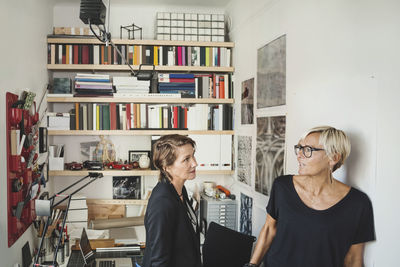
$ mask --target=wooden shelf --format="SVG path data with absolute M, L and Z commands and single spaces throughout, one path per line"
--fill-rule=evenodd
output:
M 222 47 L 233 48 L 235 43 L 231 42 L 210 42 L 188 41 L 181 41 L 159 40 L 139 40 L 117 39 L 112 39 L 113 44 L 140 45 L 148 45 L 171 46 L 197 46 L 218 47 Z M 47 43 L 52 44 L 104 44 L 94 37 L 82 38 L 65 38 L 49 37 L 47 39 Z
M 234 99 L 201 98 L 161 98 L 163 97 L 158 98 L 154 97 L 155 98 L 136 98 L 104 97 L 94 97 L 96 98 L 90 97 L 47 97 L 47 102 L 50 103 L 147 103 L 152 104 L 152 103 L 156 104 L 160 103 L 177 104 L 234 104 Z
M 165 130 L 162 129 L 158 130 L 48 130 L 48 136 L 65 136 L 69 135 L 76 136 L 85 136 L 112 135 L 129 136 L 134 135 L 138 136 L 155 135 L 182 134 L 180 135 L 233 135 L 235 131 L 231 130 L 216 131 L 212 130 Z
M 149 200 L 139 199 L 86 199 L 87 206 L 88 205 L 111 205 L 109 204 L 116 205 L 147 205 L 148 201 Z
M 107 65 L 103 64 L 98 65 L 92 64 L 48 64 L 47 67 L 48 70 L 73 71 L 78 71 L 76 70 L 85 71 L 83 70 L 92 71 L 130 71 L 130 68 L 126 65 L 115 65 L 111 64 Z M 155 66 L 155 71 L 174 72 L 172 71 L 181 72 L 220 72 L 227 73 L 234 72 L 234 67 L 216 67 L 194 66 L 160 66 L 159 65 Z M 151 70 L 153 66 L 142 66 L 142 70 Z M 138 70 L 140 66 L 136 65 L 132 65 L 133 70 Z
M 124 176 L 128 175 L 149 176 L 155 176 L 159 175 L 159 171 L 157 170 L 142 169 L 139 169 L 135 170 L 115 170 L 93 171 L 84 170 L 74 171 L 69 170 L 57 171 L 49 171 L 49 175 L 52 176 L 84 176 L 88 175 L 89 172 L 99 172 L 103 173 L 104 176 Z M 195 172 L 199 175 L 231 175 L 235 172 L 231 170 L 198 170 Z

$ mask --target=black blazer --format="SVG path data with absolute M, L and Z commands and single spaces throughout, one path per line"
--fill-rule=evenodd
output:
M 201 267 L 200 247 L 199 230 L 195 231 L 187 213 L 186 204 L 181 201 L 175 189 L 171 183 L 167 182 L 158 182 L 152 192 L 148 205 L 144 221 L 146 232 L 146 247 L 144 255 L 142 267 Z M 182 190 L 184 201 L 188 201 L 187 191 L 184 186 Z

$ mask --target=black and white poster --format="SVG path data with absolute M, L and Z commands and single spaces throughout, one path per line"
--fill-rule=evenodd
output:
M 257 50 L 257 108 L 263 108 L 284 105 L 286 104 L 286 35 L 283 35 Z
M 237 173 L 238 181 L 239 181 L 247 185 L 251 186 L 251 163 L 252 141 L 252 137 L 250 136 L 238 136 L 238 144 L 237 165 Z
M 257 134 L 256 157 L 255 180 L 255 190 L 260 193 L 269 196 L 273 181 L 276 177 L 284 174 L 284 158 L 285 140 L 286 118 L 285 116 L 275 116 L 271 117 L 261 117 L 257 118 Z
M 241 124 L 253 124 L 254 104 L 254 78 L 252 78 L 242 82 L 241 103 Z
M 113 179 L 113 199 L 141 199 L 141 176 L 114 176 Z
M 252 235 L 252 217 L 253 199 L 245 194 L 241 193 L 241 197 L 240 202 L 241 200 L 240 209 L 240 232 L 248 235 Z

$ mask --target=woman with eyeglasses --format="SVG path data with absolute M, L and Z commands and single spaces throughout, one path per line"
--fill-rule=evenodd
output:
M 308 131 L 294 147 L 298 162 L 298 175 L 287 175 L 276 178 L 273 184 L 267 208 L 267 216 L 266 221 L 259 235 L 257 243 L 250 261 L 246 266 L 258 266 L 263 259 L 264 267 L 362 267 L 365 242 L 375 240 L 373 213 L 371 202 L 366 194 L 335 179 L 333 172 L 342 166 L 350 152 L 350 141 L 344 132 L 332 127 L 325 126 L 314 128 Z
M 201 267 L 199 228 L 196 214 L 189 200 L 187 192 L 184 184 L 187 180 L 195 180 L 197 163 L 194 155 L 195 151 L 195 143 L 191 138 L 176 134 L 162 136 L 153 146 L 153 163 L 160 171 L 159 181 L 152 191 L 148 204 L 145 216 L 146 242 L 146 246 L 142 267 Z

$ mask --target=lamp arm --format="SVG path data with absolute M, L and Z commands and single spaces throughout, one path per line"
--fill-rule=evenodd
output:
M 50 208 L 51 206 L 50 211 L 51 209 L 50 215 L 46 222 L 41 238 L 39 246 L 37 253 L 35 257 L 34 266 L 38 263 L 39 257 L 43 244 L 44 239 L 48 228 L 49 223 L 53 210 L 54 206 L 55 207 L 67 199 L 68 199 L 68 203 L 65 212 L 62 225 L 62 230 L 64 229 L 68 212 L 71 199 L 72 196 L 99 178 L 103 177 L 103 173 L 96 173 L 92 172 L 87 175 L 71 185 L 59 192 L 55 194 L 50 198 L 48 199 L 51 201 Z M 53 204 L 54 202 L 55 197 L 60 195 L 60 194 L 81 182 L 88 177 L 93 177 L 93 179 L 89 181 L 64 198 L 55 204 Z M 61 241 L 62 235 L 63 234 L 60 234 L 55 253 L 53 261 L 53 265 L 56 261 L 56 259 L 59 246 Z
M 69 186 L 55 194 L 51 197 L 48 199 L 50 200 L 54 199 L 56 197 L 72 187 L 73 187 L 77 184 L 81 182 L 85 179 L 91 175 L 87 175 Z
M 98 179 L 100 177 L 96 177 L 94 178 L 79 188 L 77 189 L 73 192 L 69 194 L 55 204 L 51 206 L 53 207 L 52 208 L 56 207 L 57 206 L 69 198 L 70 198 L 75 194 L 87 186 L 91 183 Z M 90 176 L 89 175 L 85 177 L 85 178 Z M 77 182 L 83 181 L 81 180 Z M 60 196 L 62 195 L 57 195 Z M 65 191 L 64 189 L 63 191 Z

